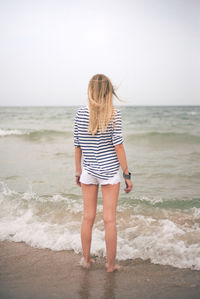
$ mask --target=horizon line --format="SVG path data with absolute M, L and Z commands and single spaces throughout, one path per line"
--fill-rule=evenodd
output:
M 169 104 L 164 104 L 160 105 L 158 104 L 136 105 L 132 104 L 126 105 L 121 105 L 119 104 L 115 106 L 128 107 L 200 107 L 200 103 L 199 105 L 195 104 L 189 104 L 191 105 L 185 104 L 174 104 L 167 105 Z M 56 107 L 74 107 L 83 106 L 86 104 L 77 104 L 75 105 L 6 105 L 0 105 L 0 108 L 18 107 L 47 107 L 51 108 Z

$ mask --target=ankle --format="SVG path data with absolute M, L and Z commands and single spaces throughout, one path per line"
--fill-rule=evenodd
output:
M 110 263 L 105 264 L 107 265 L 107 269 L 110 269 L 115 267 L 115 263 L 110 264 L 112 263 L 108 264 Z
M 90 259 L 91 258 L 83 258 L 84 263 L 87 264 L 89 263 Z

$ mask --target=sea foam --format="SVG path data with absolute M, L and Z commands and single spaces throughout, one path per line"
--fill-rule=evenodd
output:
M 144 260 L 150 259 L 152 263 L 175 266 L 173 267 L 186 268 L 200 270 L 200 231 L 199 222 L 200 216 L 199 209 L 195 208 L 191 208 L 185 213 L 179 210 L 171 216 L 173 212 L 157 213 L 157 217 L 143 214 L 139 206 L 131 209 L 119 207 L 117 215 L 118 241 L 117 258 L 121 260 L 140 258 Z M 33 192 L 20 193 L 10 189 L 6 184 L 2 182 L 0 196 L 0 240 L 8 240 L 16 242 L 25 242 L 31 246 L 41 248 L 48 248 L 56 251 L 63 250 L 73 250 L 77 253 L 81 252 L 80 230 L 82 217 L 82 205 L 81 198 L 71 199 L 69 195 L 64 196 L 57 194 L 45 198 Z M 97 215 L 93 230 L 93 236 L 91 249 L 91 253 L 98 256 L 106 256 L 104 225 L 102 217 L 102 204 L 98 205 Z

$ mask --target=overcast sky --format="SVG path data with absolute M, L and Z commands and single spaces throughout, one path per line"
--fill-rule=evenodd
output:
M 130 105 L 200 105 L 200 89 L 199 85 L 200 71 L 200 45 L 199 41 L 200 33 L 200 0 L 105 0 L 97 1 L 57 0 L 53 1 L 35 0 L 0 0 L 0 106 L 11 105 L 79 105 L 87 103 L 87 89 L 90 78 L 97 73 L 103 73 L 109 77 L 117 89 L 118 95 Z

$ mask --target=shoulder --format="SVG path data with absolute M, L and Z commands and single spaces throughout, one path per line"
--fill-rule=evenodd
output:
M 77 117 L 81 117 L 81 115 L 85 115 L 88 114 L 88 106 L 86 105 L 79 107 L 76 113 L 76 117 L 79 116 Z
M 82 113 L 80 112 L 88 111 L 88 106 L 86 105 L 82 106 L 80 106 L 77 111 L 77 113 Z
M 119 109 L 115 107 L 114 108 L 114 118 L 118 118 L 116 119 L 121 118 L 121 113 L 120 109 Z
M 117 114 L 121 114 L 121 110 L 119 108 L 115 107 L 114 108 L 114 112 Z

